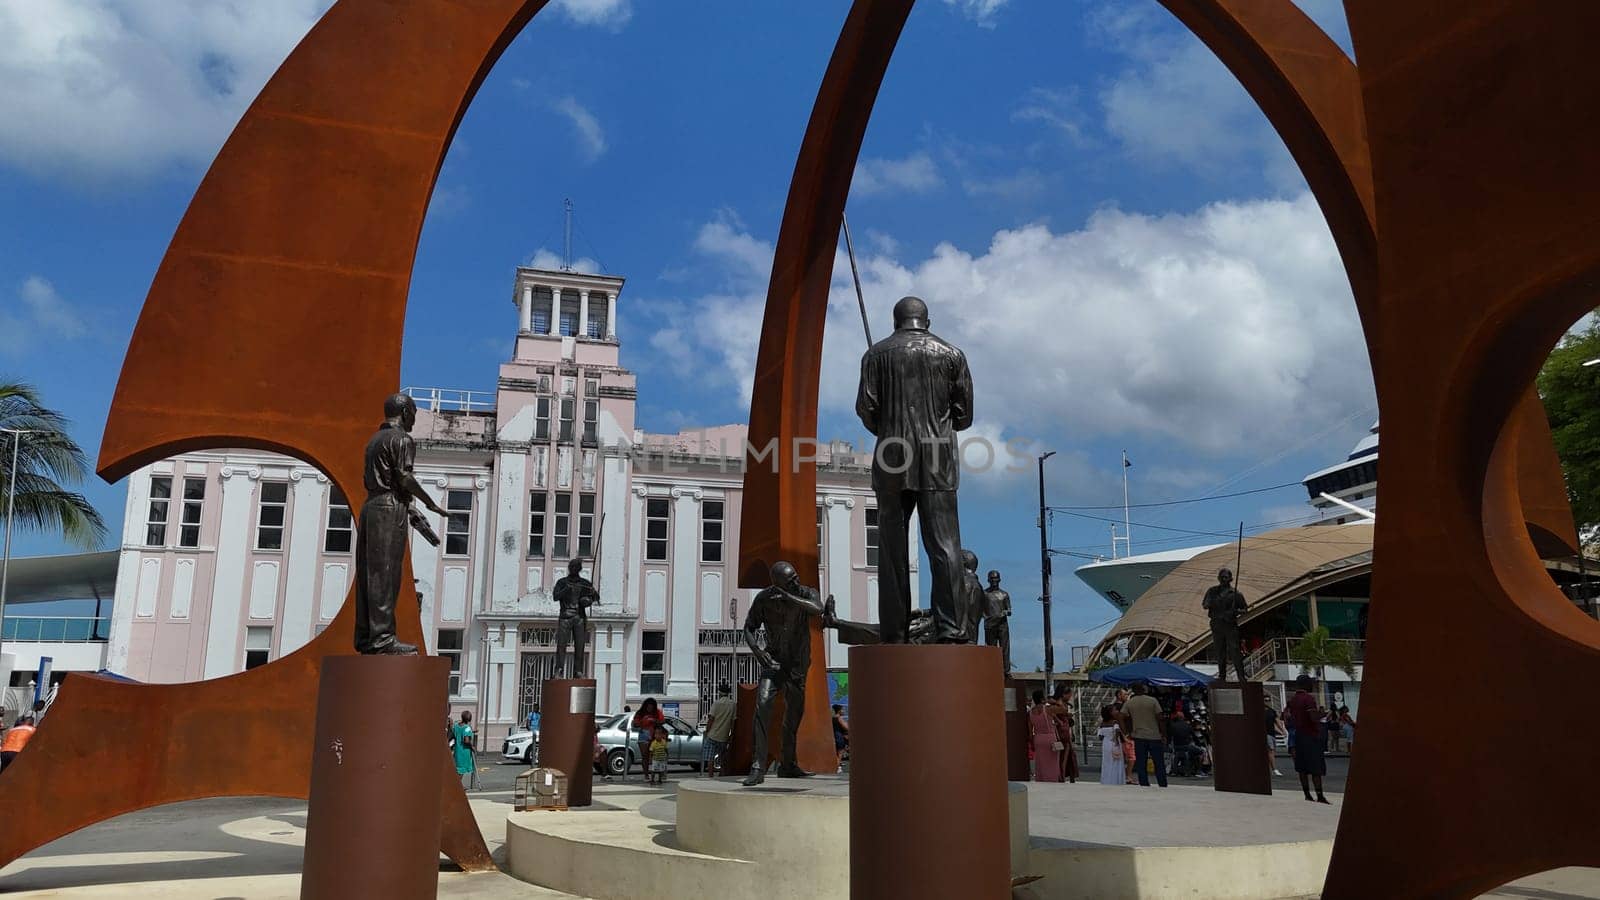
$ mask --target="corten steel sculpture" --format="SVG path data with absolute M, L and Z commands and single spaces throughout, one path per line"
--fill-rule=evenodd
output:
M 1454 688 L 1439 714 L 1465 716 L 1488 699 L 1496 715 L 1529 732 L 1541 726 L 1527 700 L 1552 680 L 1581 683 L 1600 675 L 1600 626 L 1583 616 L 1551 583 L 1538 556 L 1576 552 L 1576 535 L 1533 376 L 1569 323 L 1600 302 L 1600 246 L 1593 241 L 1600 209 L 1600 173 L 1591 156 L 1600 134 L 1589 52 L 1600 35 L 1600 7 L 1578 0 L 1534 4 L 1505 0 L 1474 4 L 1349 0 L 1347 7 L 1362 70 L 1289 0 L 1162 0 L 1236 75 L 1284 140 L 1324 212 L 1346 268 L 1364 331 L 1385 425 L 1383 517 L 1379 522 L 1362 731 L 1372 750 L 1355 761 L 1325 897 L 1470 895 L 1536 870 L 1598 862 L 1592 812 L 1578 799 L 1559 803 L 1526 788 L 1474 748 L 1461 748 L 1415 719 L 1409 688 L 1449 670 Z M 777 437 L 782 467 L 746 471 L 746 494 L 778 515 L 744 520 L 741 564 L 745 577 L 785 552 L 811 558 L 815 471 L 792 463 L 794 439 L 813 436 L 828 284 L 842 208 L 868 113 L 911 3 L 901 0 L 857 0 L 836 47 L 799 154 L 777 249 L 758 359 L 750 427 L 753 447 Z M 1568 732 L 1575 746 L 1594 746 L 1600 725 L 1574 720 Z M 1431 835 L 1421 857 L 1391 851 L 1417 832 Z M 1400 756 L 1419 747 L 1433 762 L 1422 776 Z
M 417 241 L 435 179 L 460 117 L 488 69 L 544 0 L 476 0 L 468 4 L 424 0 L 342 0 L 326 13 L 253 102 L 203 179 L 155 277 L 127 354 L 102 443 L 98 472 L 109 481 L 171 454 L 212 447 L 246 446 L 292 454 L 319 466 L 350 498 L 360 500 L 362 450 L 373 423 L 372 401 L 398 386 L 404 309 Z M 28 752 L 2 776 L 8 805 L 30 812 L 0 822 L 0 865 L 71 831 L 125 812 L 178 800 L 227 795 L 307 797 L 319 660 L 352 652 L 353 604 L 347 602 L 327 630 L 298 651 L 258 669 L 197 684 L 142 685 L 71 675 Z M 468 870 L 494 867 L 459 784 L 441 752 L 438 790 L 443 792 L 442 850 Z M 399 602 L 401 639 L 421 642 L 418 608 L 408 588 Z M 251 747 L 248 766 L 216 753 L 221 745 Z

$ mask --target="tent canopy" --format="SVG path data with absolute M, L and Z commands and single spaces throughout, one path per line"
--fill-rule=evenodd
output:
M 1154 686 L 1171 687 L 1205 686 L 1212 681 L 1213 677 L 1160 658 L 1153 657 L 1090 672 L 1089 677 L 1092 681 L 1123 686 L 1128 686 L 1138 682 L 1143 682 Z

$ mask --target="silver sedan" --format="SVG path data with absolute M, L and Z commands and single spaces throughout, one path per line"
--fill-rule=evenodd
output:
M 637 739 L 631 725 L 631 714 L 619 714 L 597 724 L 597 736 L 604 758 L 603 773 L 609 776 L 623 776 L 632 766 L 642 764 Z M 687 765 L 698 772 L 701 766 L 703 737 L 698 728 L 688 722 L 668 715 L 664 720 L 669 740 L 668 758 L 669 764 Z

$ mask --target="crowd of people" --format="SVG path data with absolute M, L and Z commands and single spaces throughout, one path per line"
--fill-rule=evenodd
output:
M 1160 690 L 1138 683 L 1130 690 L 1117 689 L 1113 702 L 1105 704 L 1084 728 L 1094 727 L 1092 747 L 1099 748 L 1100 784 L 1119 785 L 1168 786 L 1168 776 L 1207 777 L 1213 766 L 1209 716 L 1199 690 L 1190 695 L 1176 689 Z M 1353 748 L 1356 722 L 1345 705 L 1320 706 L 1313 691 L 1315 683 L 1309 676 L 1301 676 L 1281 716 L 1269 702 L 1265 716 L 1268 762 L 1274 775 L 1279 775 L 1278 750 L 1280 742 L 1286 742 L 1308 801 L 1326 802 L 1322 788 L 1326 753 Z M 1075 782 L 1080 774 L 1074 738 L 1081 738 L 1071 689 L 1060 683 L 1048 699 L 1042 690 L 1034 691 L 1028 713 L 1028 749 L 1035 782 Z

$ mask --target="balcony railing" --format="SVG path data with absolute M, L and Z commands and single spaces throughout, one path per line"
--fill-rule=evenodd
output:
M 1275 662 L 1283 664 L 1294 664 L 1289 653 L 1301 642 L 1301 638 L 1277 638 L 1273 642 Z M 1366 640 L 1362 639 L 1334 639 L 1329 642 L 1350 645 L 1354 660 L 1358 663 L 1364 662 Z
M 412 397 L 419 409 L 435 412 L 486 412 L 496 410 L 496 399 L 493 393 L 466 390 L 423 387 L 407 387 L 401 392 Z
M 6 617 L 3 624 L 3 639 L 7 641 L 28 642 L 103 642 L 109 640 L 110 626 L 110 617 L 21 617 Z

